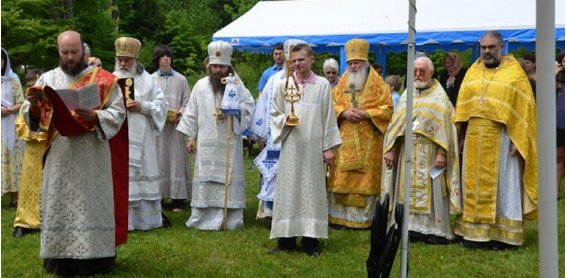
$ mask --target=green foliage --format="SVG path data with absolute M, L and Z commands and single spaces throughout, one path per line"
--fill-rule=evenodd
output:
M 20 65 L 27 65 L 30 67 L 50 67 L 57 65 L 56 46 L 56 38 L 58 33 L 73 26 L 73 22 L 70 20 L 58 18 L 62 8 L 57 0 L 9 0 L 2 2 L 1 22 L 2 36 L 2 45 L 7 51 L 9 55 L 14 69 Z
M 203 61 L 207 54 L 207 46 L 213 33 L 220 27 L 220 17 L 203 1 L 195 1 L 186 6 L 185 10 L 173 9 L 168 12 L 165 22 L 165 26 L 166 34 L 172 38 L 170 42 L 166 42 L 173 51 L 174 55 L 174 67 L 189 78 L 191 76 L 201 76 L 203 71 Z
M 231 4 L 233 5 L 225 4 L 223 6 L 224 11 L 229 15 L 231 20 L 235 20 L 236 19 L 252 8 L 259 0 L 233 0 Z
M 143 42 L 147 39 L 158 41 L 164 39 L 159 35 L 164 32 L 163 25 L 165 18 L 160 0 L 117 0 L 116 5 L 118 9 L 119 27 L 119 33 L 137 38 Z

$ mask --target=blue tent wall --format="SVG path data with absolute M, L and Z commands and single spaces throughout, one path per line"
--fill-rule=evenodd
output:
M 385 74 L 388 65 L 386 58 L 388 52 L 402 52 L 407 50 L 407 33 L 390 33 L 388 34 L 361 34 L 318 36 L 311 36 L 289 37 L 285 36 L 263 37 L 241 37 L 237 38 L 219 37 L 214 37 L 213 40 L 222 40 L 231 43 L 236 50 L 269 53 L 275 44 L 290 39 L 302 39 L 309 43 L 316 53 L 329 52 L 340 57 L 339 61 L 341 74 L 346 68 L 346 58 L 344 52 L 344 43 L 353 38 L 362 38 L 369 41 L 371 51 L 377 54 L 374 62 L 383 65 Z M 473 61 L 479 57 L 478 41 L 486 30 L 478 30 L 475 31 L 420 32 L 416 33 L 416 51 L 431 52 L 437 50 L 460 50 L 473 49 L 472 56 Z M 536 33 L 534 29 L 517 29 L 515 30 L 498 30 L 503 36 L 505 43 L 504 52 L 520 48 L 535 50 L 535 39 Z M 565 49 L 565 27 L 556 29 L 556 48 Z

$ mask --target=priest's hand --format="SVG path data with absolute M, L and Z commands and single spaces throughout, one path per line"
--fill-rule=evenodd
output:
M 330 149 L 323 152 L 323 159 L 324 163 L 328 165 L 332 165 L 334 158 L 334 154 L 332 150 Z
M 195 153 L 196 148 L 195 141 L 194 139 L 188 139 L 186 143 L 186 146 L 188 153 L 192 154 Z
M 434 166 L 438 168 L 441 168 L 446 167 L 447 163 L 447 159 L 445 154 L 441 153 L 437 153 L 435 157 Z
M 341 113 L 342 117 L 346 120 L 350 122 L 358 122 L 359 120 L 354 108 L 350 108 Z
M 135 100 L 134 100 L 127 102 L 127 109 L 132 112 L 140 112 L 141 110 L 141 103 Z
M 396 159 L 396 153 L 394 150 L 390 150 L 384 154 L 384 161 L 387 168 L 388 169 L 392 169 L 393 166 Z
M 3 117 L 7 116 L 11 114 L 11 110 L 10 109 L 5 107 L 6 106 L 2 106 L 1 109 L 1 117 Z
M 91 123 L 96 124 L 99 122 L 98 119 L 96 110 L 78 108 L 74 110 L 77 115 L 86 121 Z
M 265 145 L 265 143 L 263 139 L 259 138 L 257 140 L 258 147 L 259 145 L 259 150 L 262 151 L 264 149 Z
M 179 122 L 182 115 L 183 114 L 179 111 L 177 111 L 176 113 L 175 120 L 174 118 L 173 123 L 177 123 Z
M 359 122 L 365 119 L 366 117 L 366 113 L 365 111 L 361 109 L 356 108 L 354 109 L 353 110 L 355 121 L 355 122 Z

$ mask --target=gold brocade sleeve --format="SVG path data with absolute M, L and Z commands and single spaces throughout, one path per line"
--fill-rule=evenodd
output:
M 24 119 L 24 115 L 23 111 L 24 107 L 23 105 L 20 109 L 20 112 L 16 118 L 15 122 L 16 134 L 19 139 L 23 141 L 43 141 L 47 140 L 47 133 L 44 131 L 40 131 L 34 132 L 30 130 Z

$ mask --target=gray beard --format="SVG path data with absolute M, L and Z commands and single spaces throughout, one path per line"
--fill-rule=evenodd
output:
M 421 90 L 426 89 L 430 87 L 430 84 L 428 82 L 422 81 L 414 81 L 413 84 L 414 84 L 414 88 L 418 90 Z
M 349 71 L 347 75 L 347 84 L 348 88 L 352 88 L 351 84 L 354 85 L 355 90 L 358 91 L 362 90 L 366 82 L 368 75 L 368 70 L 367 72 L 368 67 L 363 67 L 362 69 L 356 72 L 351 72 Z
M 135 76 L 136 72 L 136 68 L 135 66 L 131 69 L 121 68 L 117 65 L 115 65 L 115 70 L 114 74 L 119 78 L 132 78 Z

